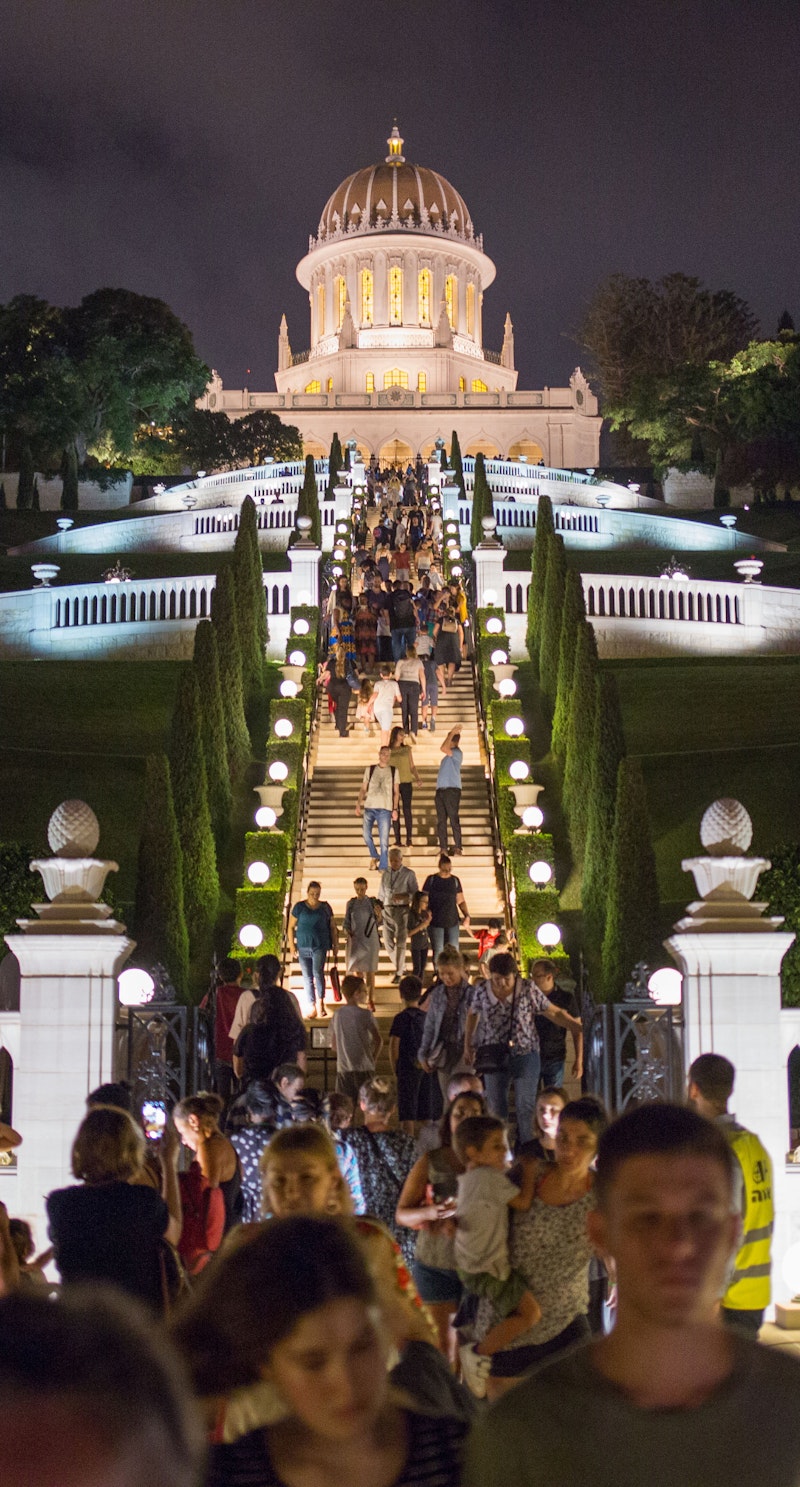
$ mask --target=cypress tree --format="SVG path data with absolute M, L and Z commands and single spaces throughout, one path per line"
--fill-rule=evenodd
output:
M 327 492 L 327 499 L 333 499 L 334 488 L 338 482 L 338 476 L 343 464 L 343 455 L 338 433 L 334 431 L 329 454 L 329 466 Z
M 466 492 L 463 467 L 463 463 L 457 431 L 455 429 L 452 434 L 450 459 L 455 481 L 459 488 L 462 498 L 466 500 Z
M 246 703 L 258 696 L 263 688 L 265 651 L 267 641 L 266 608 L 258 534 L 256 506 L 248 495 L 242 505 L 238 529 L 233 551 L 232 564 L 238 628 L 242 658 L 243 687 Z
M 555 531 L 551 499 L 546 495 L 540 497 L 537 505 L 535 536 L 531 562 L 532 576 L 528 594 L 528 618 L 526 634 L 526 645 L 534 670 L 538 676 L 541 616 L 544 599 L 549 538 Z
M 566 564 L 563 538 L 554 532 L 550 537 L 546 570 L 546 580 L 540 630 L 539 676 L 541 689 L 551 709 L 555 700 L 557 681 L 560 638 L 566 576 Z
M 568 569 L 566 575 L 559 646 L 556 690 L 551 739 L 552 752 L 562 761 L 565 754 L 578 628 L 586 618 L 583 587 L 579 570 Z
M 584 621 L 578 628 L 564 766 L 562 800 L 569 827 L 570 844 L 575 862 L 581 864 L 584 854 L 588 814 L 588 773 L 590 768 L 595 708 L 595 684 L 599 669 L 594 632 L 588 621 Z
M 613 837 L 617 776 L 620 762 L 625 756 L 625 741 L 616 682 L 613 672 L 601 671 L 595 682 L 596 693 L 591 768 L 589 776 L 589 800 L 585 855 L 581 891 L 584 932 L 588 949 L 599 959 L 605 930 L 609 872 L 610 849 Z
M 17 498 L 17 509 L 30 509 L 32 504 L 34 479 L 34 463 L 30 445 L 26 443 L 21 451 Z
M 637 962 L 648 958 L 658 943 L 658 922 L 659 902 L 655 862 L 650 833 L 645 786 L 640 763 L 632 759 L 624 759 L 619 763 L 614 829 L 610 858 L 606 924 L 602 952 L 602 984 L 604 1000 L 611 1001 L 620 997 L 626 980 Z
M 31 505 L 31 509 L 35 511 L 40 511 L 40 496 L 38 482 L 38 475 L 34 475 Z
M 311 518 L 312 526 L 307 536 L 320 547 L 322 530 L 317 483 L 313 455 L 306 456 L 304 482 L 298 497 L 297 516 L 307 516 Z
M 211 616 L 217 640 L 220 682 L 225 724 L 228 764 L 231 781 L 235 783 L 242 777 L 251 759 L 251 748 L 244 710 L 241 654 L 239 645 L 235 603 L 233 576 L 229 567 L 225 564 L 219 569 L 212 599 Z
M 179 997 L 186 994 L 188 971 L 188 938 L 184 909 L 182 856 L 172 793 L 168 760 L 164 754 L 157 754 L 147 758 L 144 793 L 142 826 L 139 843 L 134 917 L 135 933 L 138 954 L 144 961 L 164 963 Z
M 486 475 L 484 454 L 480 452 L 476 456 L 475 465 L 470 543 L 473 550 L 483 539 L 482 518 L 493 514 L 493 506 L 491 489 Z
M 208 799 L 207 779 L 201 731 L 200 701 L 194 668 L 186 668 L 180 678 L 173 715 L 169 757 L 175 811 L 184 864 L 184 909 L 193 957 L 205 946 L 212 930 L 219 899 L 219 883 Z
M 70 444 L 64 452 L 61 468 L 62 484 L 61 509 L 67 511 L 77 510 L 79 505 L 79 489 L 77 452 L 74 444 Z
M 224 711 L 222 697 L 217 639 L 214 627 L 210 620 L 203 619 L 198 623 L 195 633 L 193 663 L 199 695 L 202 700 L 201 717 L 201 733 L 207 780 L 208 801 L 215 841 L 219 852 L 226 841 L 229 827 L 232 801 Z

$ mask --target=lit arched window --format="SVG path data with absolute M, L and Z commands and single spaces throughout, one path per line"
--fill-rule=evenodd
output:
M 374 285 L 372 270 L 364 268 L 360 274 L 360 320 L 363 325 L 372 325 L 374 310 Z
M 336 327 L 337 331 L 341 329 L 344 317 L 346 301 L 346 283 L 343 276 L 337 276 L 334 283 L 335 293 L 336 315 Z
M 420 325 L 430 325 L 431 321 L 431 271 L 426 268 L 419 271 L 418 280 L 418 317 Z
M 423 393 L 427 392 L 427 374 L 424 372 L 418 372 L 417 387 L 418 392 Z
M 325 335 L 325 288 L 324 284 L 319 284 L 317 288 L 317 331 L 319 337 Z
M 474 393 L 484 393 L 488 391 L 487 385 L 482 379 L 473 379 L 471 383 L 471 391 Z
M 445 300 L 448 319 L 451 329 L 455 331 L 456 323 L 457 285 L 456 276 L 450 273 L 445 280 Z
M 315 379 L 305 386 L 304 390 L 306 394 L 319 394 L 321 391 L 321 384 L 319 380 Z
M 374 372 L 367 372 L 365 380 L 365 390 L 368 394 L 374 392 L 375 388 Z
M 327 382 L 327 390 L 329 393 L 333 391 L 333 377 L 328 377 Z
M 397 368 L 393 368 L 385 373 L 383 381 L 384 389 L 396 386 L 403 388 L 408 388 L 408 373 Z
M 403 278 L 402 269 L 398 266 L 392 266 L 389 271 L 389 320 L 391 325 L 402 325 L 402 302 Z
M 466 383 L 465 379 L 462 375 L 459 379 L 459 391 L 464 392 L 466 389 Z
M 475 286 L 471 283 L 467 285 L 466 294 L 466 317 L 467 331 L 468 335 L 473 336 L 475 332 Z

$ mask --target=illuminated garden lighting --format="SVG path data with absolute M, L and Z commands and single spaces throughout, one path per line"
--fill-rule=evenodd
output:
M 333 576 L 337 578 L 343 575 L 343 567 L 339 564 L 334 564 L 332 571 Z
M 260 861 L 254 861 L 248 866 L 247 873 L 248 878 L 253 885 L 260 886 L 267 882 L 270 876 L 270 869 L 267 863 Z
M 275 721 L 274 728 L 275 735 L 281 739 L 285 739 L 291 737 L 295 727 L 289 718 L 280 718 Z
M 292 627 L 292 632 L 297 635 L 308 635 L 310 628 L 309 621 L 301 616 L 294 620 Z
M 552 875 L 552 868 L 546 861 L 540 860 L 530 864 L 529 869 L 529 876 L 532 882 L 538 887 L 542 887 L 551 881 Z
M 262 829 L 269 829 L 275 826 L 277 819 L 277 814 L 272 807 L 262 806 L 255 812 L 255 822 L 258 827 Z
M 524 734 L 525 728 L 524 721 L 521 717 L 513 716 L 506 719 L 505 726 L 505 731 L 508 737 L 518 737 Z
M 282 782 L 287 779 L 289 772 L 288 766 L 282 760 L 274 760 L 269 766 L 269 778 L 276 782 Z
M 449 549 L 449 557 L 451 560 L 455 560 L 459 559 L 461 555 L 461 551 L 458 546 L 454 546 Z
M 118 993 L 120 1003 L 125 1006 L 141 1006 L 151 1001 L 154 994 L 155 984 L 152 976 L 142 968 L 131 967 L 123 971 L 118 978 Z
M 559 944 L 561 940 L 561 931 L 557 925 L 548 921 L 539 926 L 537 933 L 537 938 L 540 944 L 546 948 L 552 948 Z
M 493 589 L 490 588 L 485 590 L 482 597 L 482 602 L 484 607 L 488 607 L 496 605 L 498 601 L 498 593 Z
M 333 554 L 334 559 L 340 562 L 344 561 L 346 557 L 346 553 L 344 549 L 338 546 L 334 551 Z
M 306 656 L 304 652 L 299 650 L 292 650 L 288 657 L 288 664 L 295 666 L 306 666 Z
M 505 678 L 499 682 L 497 689 L 501 698 L 510 698 L 516 695 L 517 687 L 516 682 L 511 678 Z
M 544 814 L 540 807 L 534 805 L 525 807 L 522 813 L 522 821 L 524 826 L 532 830 L 538 830 L 542 825 L 544 821 Z
M 457 547 L 458 543 L 458 538 L 454 535 L 449 535 L 446 540 L 446 545 L 448 550 Z
M 501 634 L 503 630 L 503 624 L 499 617 L 490 617 L 486 622 L 485 627 L 486 633 L 492 635 L 497 634 Z
M 241 944 L 247 949 L 253 950 L 259 947 L 263 940 L 263 933 L 258 926 L 251 924 L 245 924 L 240 930 L 238 936 Z
M 295 698 L 300 690 L 298 683 L 290 679 L 285 679 L 280 685 L 280 695 L 287 699 Z
M 528 778 L 530 773 L 530 767 L 526 761 L 518 759 L 513 761 L 509 767 L 509 774 L 512 779 L 520 782 Z
M 451 572 L 452 576 L 460 578 L 462 576 L 463 572 L 462 566 L 457 563 L 451 566 Z
M 656 970 L 648 979 L 648 991 L 653 1001 L 659 1005 L 680 1005 L 682 989 L 682 975 L 675 967 L 663 967 Z
M 445 529 L 447 533 L 456 533 L 458 530 L 458 523 L 453 520 L 448 520 L 445 525 Z
M 507 664 L 508 660 L 507 652 L 502 649 L 497 649 L 491 653 L 491 665 L 502 665 Z

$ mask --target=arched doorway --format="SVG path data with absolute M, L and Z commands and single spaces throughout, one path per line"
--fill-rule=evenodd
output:
M 400 466 L 405 468 L 409 462 L 413 463 L 415 453 L 407 443 L 397 437 L 386 442 L 379 451 L 379 461 L 382 467 L 391 466 Z
M 303 447 L 304 457 L 310 455 L 315 459 L 327 458 L 329 451 L 329 447 L 324 445 L 317 439 L 312 436 L 304 436 L 303 441 Z
M 500 453 L 498 445 L 492 440 L 485 436 L 480 436 L 469 444 L 464 452 L 466 456 L 474 457 L 478 452 L 482 452 L 486 458 L 495 459 L 500 459 Z
M 532 463 L 544 462 L 544 452 L 539 444 L 529 438 L 523 438 L 513 443 L 509 448 L 507 458 L 513 460 L 523 457 Z

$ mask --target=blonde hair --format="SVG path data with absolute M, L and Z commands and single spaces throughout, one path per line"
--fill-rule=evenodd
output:
M 89 1111 L 81 1123 L 72 1147 L 71 1164 L 73 1177 L 91 1184 L 98 1184 L 113 1181 L 127 1182 L 139 1174 L 144 1165 L 146 1148 L 143 1133 L 128 1113 L 115 1107 L 97 1105 Z
M 363 1084 L 359 1093 L 359 1101 L 364 1111 L 371 1114 L 379 1114 L 387 1117 L 395 1107 L 397 1102 L 397 1091 L 395 1079 L 387 1077 L 374 1077 Z
M 267 1213 L 266 1183 L 270 1166 L 276 1158 L 299 1156 L 309 1156 L 321 1161 L 330 1175 L 336 1179 L 329 1212 L 352 1217 L 352 1201 L 349 1189 L 341 1172 L 334 1143 L 328 1131 L 320 1125 L 309 1122 L 286 1127 L 275 1134 L 259 1158 L 259 1169 L 262 1181 L 262 1210 Z

